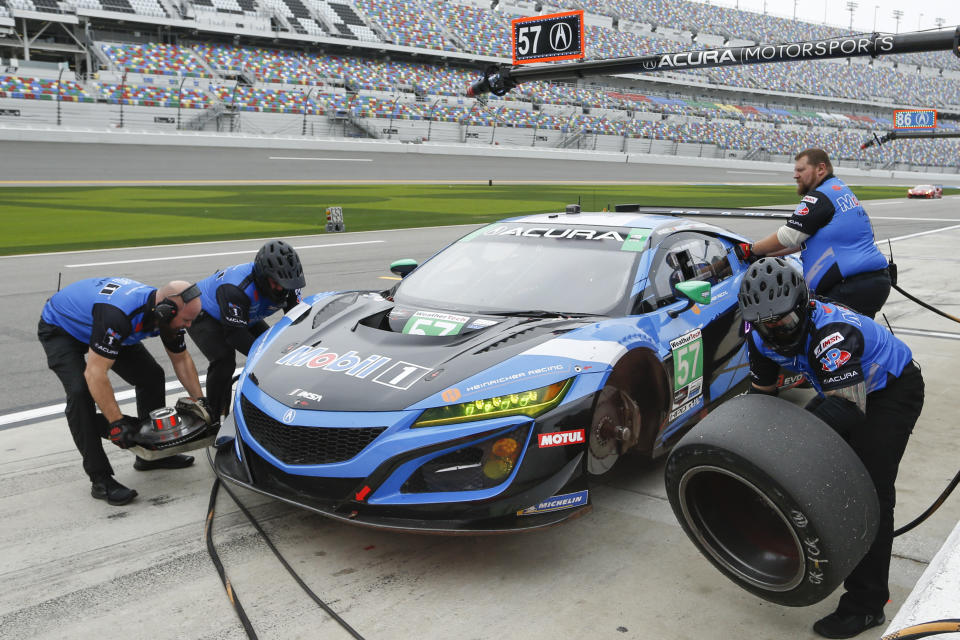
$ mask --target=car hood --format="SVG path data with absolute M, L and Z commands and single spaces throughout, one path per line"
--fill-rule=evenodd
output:
M 495 324 L 460 335 L 448 336 L 414 335 L 391 330 L 388 317 L 395 304 L 377 293 L 352 293 L 323 298 L 288 325 L 272 332 L 266 342 L 258 347 L 258 353 L 252 368 L 248 366 L 248 379 L 273 398 L 291 408 L 330 411 L 393 411 L 405 409 L 492 368 L 492 375 L 503 377 L 510 369 L 509 360 L 536 346 L 577 328 L 593 323 L 598 319 L 507 317 Z M 551 383 L 540 376 L 533 387 Z M 556 370 L 558 379 L 564 371 Z M 528 377 L 520 370 L 519 377 Z M 518 369 L 529 363 L 517 364 Z

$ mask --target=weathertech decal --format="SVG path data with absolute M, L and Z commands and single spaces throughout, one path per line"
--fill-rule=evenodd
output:
M 835 332 L 824 338 L 814 350 L 814 356 L 818 357 L 828 348 L 843 341 L 844 337 L 838 332 Z
M 585 442 L 585 433 L 583 429 L 575 430 L 560 432 L 539 434 L 538 445 L 541 448 L 557 446 L 563 446 L 571 444 L 580 444 Z
M 584 490 L 579 492 L 555 496 L 542 501 L 536 505 L 527 508 L 517 512 L 518 516 L 530 515 L 566 509 L 584 505 L 587 503 L 588 495 L 588 490 Z

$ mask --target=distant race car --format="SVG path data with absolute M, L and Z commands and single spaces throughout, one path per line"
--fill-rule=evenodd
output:
M 734 247 L 747 239 L 715 226 L 668 215 L 569 212 L 510 218 L 473 231 L 418 266 L 410 259 L 391 265 L 402 280 L 388 291 L 325 292 L 306 298 L 257 341 L 239 378 L 232 411 L 218 434 L 214 470 L 225 480 L 341 520 L 385 528 L 454 533 L 487 532 L 537 528 L 563 521 L 589 508 L 589 476 L 604 474 L 628 450 L 655 457 L 663 454 L 714 405 L 746 389 L 749 367 L 737 294 L 745 264 Z
M 926 184 L 924 185 L 918 185 L 908 190 L 907 195 L 908 198 L 942 198 L 943 192 L 942 185 L 934 185 Z

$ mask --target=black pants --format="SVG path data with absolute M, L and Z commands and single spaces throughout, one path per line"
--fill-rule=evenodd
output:
M 891 288 L 891 281 L 887 269 L 880 270 L 852 276 L 842 281 L 825 291 L 818 291 L 817 295 L 828 300 L 837 302 L 863 315 L 874 318 L 888 298 Z
M 59 327 L 48 324 L 41 320 L 38 326 L 38 337 L 46 353 L 48 366 L 59 378 L 66 393 L 65 416 L 76 446 L 82 457 L 84 470 L 91 480 L 114 474 L 113 469 L 103 448 L 101 438 L 107 434 L 109 426 L 104 416 L 97 412 L 95 403 L 88 389 L 84 374 L 86 366 L 85 356 L 89 349 L 88 345 L 78 340 Z M 138 417 L 144 420 L 152 410 L 163 407 L 165 403 L 165 372 L 143 345 L 139 344 L 122 347 L 111 369 L 127 382 L 135 387 Z
M 846 592 L 841 596 L 838 611 L 845 614 L 880 614 L 889 598 L 888 579 L 892 548 L 894 524 L 894 509 L 896 501 L 895 483 L 899 465 L 909 437 L 922 409 L 924 397 L 924 383 L 919 368 L 911 362 L 899 377 L 893 380 L 883 389 L 867 395 L 866 421 L 849 435 L 848 442 L 864 464 L 877 490 L 880 507 L 880 519 L 878 533 L 867 554 L 844 582 Z
M 217 320 L 207 314 L 203 314 L 191 324 L 188 330 L 190 336 L 209 362 L 206 381 L 206 395 L 215 420 L 229 412 L 234 372 L 236 368 L 236 349 L 227 342 L 225 327 Z M 257 337 L 270 328 L 262 319 L 249 325 L 248 330 Z

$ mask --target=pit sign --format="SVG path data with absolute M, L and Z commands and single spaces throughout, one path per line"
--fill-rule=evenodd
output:
M 511 21 L 513 61 L 514 65 L 538 62 L 585 58 L 584 31 L 584 10 L 577 10 L 546 15 L 518 18 Z
M 893 124 L 895 129 L 931 129 L 936 127 L 937 113 L 935 109 L 918 109 L 916 110 L 895 110 L 893 113 Z

